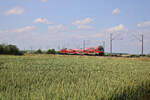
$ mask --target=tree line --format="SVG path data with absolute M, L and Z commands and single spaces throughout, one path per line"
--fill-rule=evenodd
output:
M 40 49 L 37 50 L 32 53 L 37 54 L 59 54 L 59 51 L 55 51 L 55 49 L 48 49 L 47 51 L 43 51 Z
M 16 45 L 8 44 L 0 44 L 0 54 L 16 55 L 22 55 L 26 53 L 31 54 L 59 54 L 59 51 L 55 51 L 55 49 L 49 49 L 45 51 L 40 49 L 32 51 L 30 50 L 19 50 L 19 49 Z
M 22 55 L 22 52 L 18 49 L 16 45 L 6 44 L 0 44 L 0 54 L 7 54 L 18 55 Z

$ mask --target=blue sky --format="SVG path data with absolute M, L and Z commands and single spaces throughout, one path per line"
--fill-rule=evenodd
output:
M 105 41 L 105 47 L 106 52 L 109 52 L 109 37 L 110 33 L 113 33 L 113 37 L 115 37 L 113 41 L 113 52 L 117 52 L 134 53 L 139 54 L 141 51 L 140 34 L 144 34 L 144 53 L 150 53 L 150 14 L 149 12 L 150 8 L 149 3 L 150 5 L 150 0 L 0 0 L 0 43 L 8 43 L 17 45 L 21 49 L 31 49 L 29 48 L 37 49 L 39 48 L 44 49 L 53 48 L 58 49 L 58 47 L 63 48 L 61 47 L 74 48 L 82 48 L 82 41 L 86 39 L 86 47 L 96 46 L 97 45 L 102 44 L 102 41 Z

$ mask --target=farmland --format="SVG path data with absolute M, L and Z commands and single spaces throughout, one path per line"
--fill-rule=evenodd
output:
M 119 58 L 115 58 L 88 56 L 73 56 L 51 55 L 36 55 L 14 56 L 5 56 L 1 55 L 0 58 L 0 100 L 137 100 L 145 98 L 145 100 L 150 100 L 144 96 L 150 95 L 150 59 L 143 59 Z

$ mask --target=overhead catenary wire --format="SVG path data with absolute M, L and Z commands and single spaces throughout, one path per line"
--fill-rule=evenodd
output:
M 113 33 L 110 33 L 110 54 L 112 54 L 113 42 L 113 40 L 123 40 L 123 37 L 119 38 L 118 39 L 119 35 L 118 34 L 113 37 Z
M 135 39 L 141 42 L 141 55 L 144 55 L 144 34 L 141 34 L 140 37 L 136 37 L 138 36 L 134 34 L 131 34 Z

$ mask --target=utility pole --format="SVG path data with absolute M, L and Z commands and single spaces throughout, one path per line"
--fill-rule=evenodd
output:
M 110 54 L 112 54 L 112 33 L 110 33 Z
M 139 36 L 141 36 L 141 38 L 137 37 L 136 35 L 132 34 L 141 44 L 141 55 L 145 54 L 144 53 L 144 35 L 143 34 Z
M 64 41 L 62 39 L 62 47 L 64 50 Z
M 83 40 L 83 51 L 85 48 L 85 40 Z
M 31 53 L 33 53 L 32 50 L 32 45 L 31 48 Z
M 58 45 L 57 49 L 60 50 L 60 45 Z
M 142 44 L 142 49 L 141 53 L 143 56 L 144 48 L 144 35 L 142 33 L 142 40 L 141 38 Z
M 105 41 L 103 41 L 103 46 L 105 51 Z

